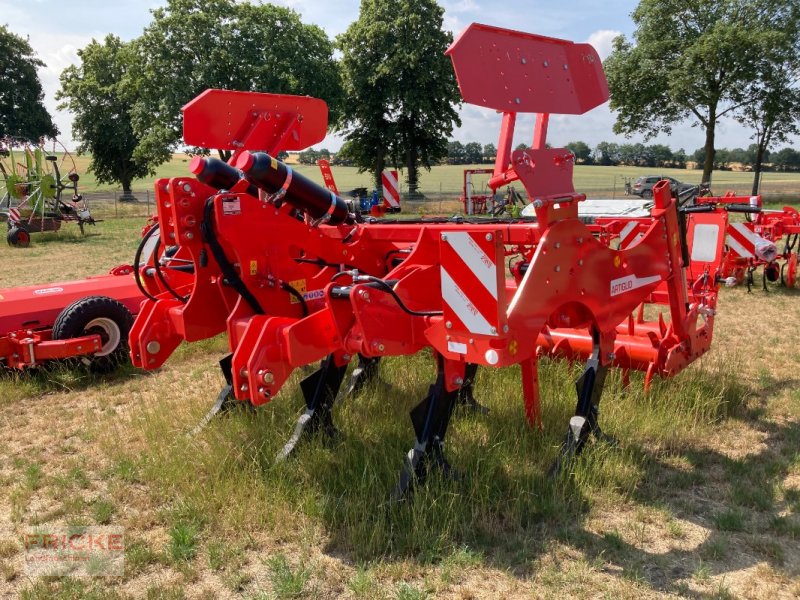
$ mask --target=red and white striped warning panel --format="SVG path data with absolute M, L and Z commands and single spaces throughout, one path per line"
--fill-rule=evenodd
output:
M 400 207 L 400 199 L 398 179 L 398 172 L 394 170 L 384 170 L 381 177 L 382 179 L 383 197 L 390 207 L 395 209 Z
M 774 243 L 758 235 L 752 231 L 743 223 L 729 223 L 727 231 L 726 243 L 734 253 L 743 258 L 757 258 L 771 262 L 777 256 L 777 248 Z
M 623 250 L 631 247 L 643 237 L 643 233 L 640 232 L 639 227 L 639 223 L 634 221 L 629 221 L 620 232 L 620 240 L 619 249 Z
M 325 184 L 329 191 L 330 191 L 337 195 L 339 194 L 333 175 L 331 170 L 329 161 L 325 159 L 320 159 L 316 162 L 320 168 Z
M 496 336 L 500 334 L 505 316 L 505 308 L 499 300 L 499 293 L 504 290 L 503 274 L 504 256 L 502 243 L 496 232 L 446 232 L 441 235 L 440 249 L 441 261 L 441 290 L 444 303 L 443 314 L 448 330 L 473 334 Z
M 21 215 L 18 209 L 16 208 L 10 208 L 9 207 L 8 212 L 9 221 L 13 222 L 17 222 L 20 221 Z

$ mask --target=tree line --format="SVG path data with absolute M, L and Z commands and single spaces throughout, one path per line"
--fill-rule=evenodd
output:
M 460 122 L 455 108 L 460 98 L 449 60 L 444 54 L 453 36 L 442 29 L 443 9 L 435 0 L 361 1 L 359 16 L 344 33 L 331 40 L 320 27 L 304 23 L 296 11 L 280 6 L 231 0 L 168 0 L 165 6 L 151 10 L 152 21 L 136 39 L 126 43 L 113 34 L 92 42 L 78 52 L 79 64 L 67 68 L 60 76 L 59 105 L 73 114 L 73 136 L 79 143 L 78 151 L 92 154 L 90 167 L 99 183 L 118 183 L 129 193 L 132 180 L 154 174 L 156 167 L 171 158 L 173 152 L 182 148 L 182 106 L 208 88 L 306 95 L 325 99 L 329 109 L 329 127 L 346 138 L 352 164 L 372 173 L 377 184 L 384 166 L 403 166 L 411 193 L 417 190 L 420 168 L 430 168 L 446 155 L 446 140 Z M 35 68 L 42 66 L 27 41 L 4 27 L 0 29 L 0 140 L 33 140 L 58 133 L 42 103 L 43 95 Z M 213 149 L 197 148 L 189 150 L 203 154 Z M 223 160 L 231 153 L 217 150 Z
M 127 43 L 112 34 L 79 50 L 80 63 L 61 73 L 60 106 L 74 113 L 73 135 L 92 156 L 91 168 L 99 182 L 120 182 L 127 192 L 132 179 L 149 175 L 181 147 L 181 107 L 208 87 L 317 96 L 329 103 L 329 126 L 347 141 L 336 157 L 371 173 L 377 186 L 385 166 L 403 167 L 411 194 L 417 190 L 420 170 L 442 163 L 488 162 L 491 154 L 484 145 L 449 141 L 460 122 L 456 110 L 460 97 L 449 59 L 443 54 L 453 37 L 443 29 L 443 8 L 434 0 L 361 0 L 358 18 L 342 34 L 331 40 L 320 27 L 303 23 L 298 13 L 286 7 L 229 0 L 168 0 L 165 6 L 151 10 L 152 20 L 139 37 Z M 704 180 L 710 181 L 712 172 L 746 155 L 755 173 L 753 188 L 758 189 L 758 174 L 768 162 L 780 168 L 795 168 L 793 149 L 777 149 L 800 131 L 800 3 L 796 0 L 641 0 L 631 15 L 635 28 L 632 38 L 618 37 L 604 65 L 610 90 L 610 108 L 616 113 L 615 134 L 645 135 L 645 141 L 687 120 L 704 130 L 706 141 L 701 153 L 674 152 L 664 145 L 602 143 L 592 150 L 575 141 L 573 150 L 580 161 L 604 164 L 682 165 L 695 158 L 703 164 Z M 26 40 L 0 26 L 0 139 L 11 137 L 34 140 L 57 131 L 45 111 L 36 69 L 42 65 Z M 756 151 L 716 149 L 716 127 L 722 118 L 733 118 L 750 131 Z

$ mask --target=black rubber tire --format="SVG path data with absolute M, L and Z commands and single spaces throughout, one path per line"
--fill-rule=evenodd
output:
M 13 247 L 25 248 L 29 247 L 31 239 L 30 234 L 26 229 L 18 226 L 13 226 L 8 230 L 7 239 L 8 244 Z
M 652 198 L 653 194 L 652 190 L 651 189 L 647 189 L 642 191 L 641 196 L 643 199 L 647 199 Z
M 112 371 L 119 365 L 129 359 L 128 348 L 128 336 L 134 320 L 129 310 L 121 303 L 111 298 L 103 296 L 90 296 L 76 301 L 62 310 L 54 324 L 52 334 L 54 340 L 68 339 L 99 332 L 104 344 L 108 344 L 111 337 L 102 324 L 90 325 L 93 321 L 101 322 L 105 320 L 105 326 L 110 328 L 114 335 L 113 324 L 118 330 L 119 338 L 113 347 L 103 349 L 102 355 L 97 354 L 80 357 L 81 362 L 87 363 L 91 371 L 98 373 L 106 373 Z

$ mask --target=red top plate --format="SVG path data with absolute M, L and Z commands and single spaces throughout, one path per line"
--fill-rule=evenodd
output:
M 473 23 L 462 32 L 445 53 L 451 57 L 462 96 L 466 102 L 505 112 L 517 112 L 567 114 L 582 114 L 607 101 L 609 94 L 601 60 L 593 47 L 587 43 L 579 44 L 568 41 Z
M 278 94 L 208 89 L 181 108 L 184 115 L 184 142 L 188 145 L 214 149 L 263 151 L 272 148 L 280 141 L 280 150 L 302 150 L 323 140 L 327 131 L 328 109 L 324 101 L 313 97 Z

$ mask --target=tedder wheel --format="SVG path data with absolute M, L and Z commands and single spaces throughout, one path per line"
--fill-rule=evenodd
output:
M 30 245 L 30 233 L 24 228 L 17 226 L 12 226 L 7 233 L 7 241 L 9 245 L 14 247 L 25 248 Z
M 128 335 L 133 323 L 133 317 L 128 309 L 118 301 L 105 296 L 91 296 L 79 300 L 66 307 L 58 316 L 53 327 L 52 339 L 61 340 L 99 333 L 103 344 L 100 352 L 80 358 L 83 362 L 87 363 L 92 371 L 99 373 L 110 372 L 128 357 Z
M 798 268 L 798 254 L 793 252 L 789 258 L 785 265 L 786 270 L 785 285 L 789 288 L 793 288 L 797 282 Z

